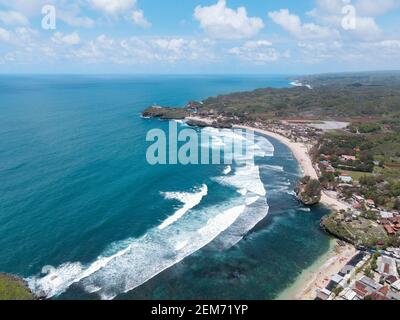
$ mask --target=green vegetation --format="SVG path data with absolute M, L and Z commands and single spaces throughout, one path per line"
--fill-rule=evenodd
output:
M 371 277 L 372 275 L 372 271 L 370 266 L 367 266 L 364 270 L 364 275 L 368 277 Z
M 208 112 L 229 116 L 235 116 L 242 120 L 268 120 L 272 118 L 292 118 L 295 114 L 297 118 L 310 119 L 318 119 L 330 117 L 340 118 L 361 117 L 378 117 L 399 112 L 400 100 L 400 73 L 392 73 L 373 78 L 370 74 L 345 76 L 341 75 L 336 78 L 331 78 L 324 84 L 324 76 L 308 77 L 300 80 L 312 84 L 313 90 L 303 87 L 276 89 L 269 88 L 218 96 L 206 99 L 200 108 L 201 112 Z
M 320 141 L 315 157 L 319 154 L 329 155 L 331 157 L 330 161 L 333 167 L 345 171 L 354 171 L 372 173 L 374 169 L 374 162 L 373 154 L 369 151 L 373 146 L 370 141 L 359 135 L 354 135 L 344 134 L 340 135 L 334 134 L 326 134 Z M 343 155 L 350 156 L 354 156 L 357 160 L 346 160 L 342 158 Z
M 321 224 L 324 229 L 333 235 L 339 238 L 355 244 L 369 248 L 377 248 L 382 241 L 386 247 L 390 240 L 382 226 L 373 221 L 360 216 L 360 217 L 355 218 L 348 214 L 341 212 L 334 212 L 329 215 L 324 217 L 321 221 Z
M 333 293 L 337 296 L 343 291 L 343 287 L 339 286 L 337 287 L 332 290 Z
M 396 72 L 375 74 L 368 73 L 359 74 L 322 75 L 305 77 L 299 81 L 312 84 L 313 90 L 303 87 L 298 87 L 275 89 L 277 88 L 265 88 L 247 92 L 240 92 L 208 98 L 201 103 L 195 102 L 189 102 L 186 108 L 164 108 L 170 110 L 164 110 L 152 107 L 145 110 L 144 116 L 180 119 L 187 113 L 196 108 L 198 116 L 215 116 L 219 115 L 234 119 L 238 122 L 253 121 L 269 121 L 273 119 L 288 119 L 292 118 L 314 120 L 333 118 L 356 120 L 361 118 L 357 125 L 359 131 L 366 133 L 378 131 L 386 126 L 399 127 L 396 121 L 390 122 L 400 116 L 400 73 Z M 372 124 L 376 120 L 382 120 L 381 124 Z M 366 118 L 368 123 L 364 123 Z
M 349 126 L 349 130 L 354 133 L 368 133 L 379 132 L 381 129 L 381 125 L 380 123 L 370 122 L 362 123 L 356 122 L 358 123 L 354 123 Z
M 377 270 L 377 260 L 380 255 L 380 253 L 376 253 L 372 256 L 370 264 L 370 268 L 373 270 Z
M 368 172 L 350 171 L 344 170 L 340 170 L 341 175 L 342 174 L 345 174 L 353 178 L 353 180 L 358 181 L 364 177 L 368 177 L 373 175 L 373 173 Z
M 4 274 L 0 274 L 0 300 L 33 300 L 34 298 L 33 294 L 32 294 L 23 281 L 15 277 L 8 275 Z
M 373 199 L 376 204 L 387 207 L 388 209 L 392 209 L 395 207 L 395 203 L 397 203 L 397 199 L 400 195 L 400 181 L 396 179 L 385 179 L 385 177 L 381 175 L 377 175 L 373 176 L 367 176 L 361 177 L 359 181 L 360 185 L 359 192 L 367 198 Z
M 318 145 L 313 151 L 313 156 L 315 161 L 321 161 L 328 157 L 330 165 L 336 169 L 335 175 L 330 174 L 321 169 L 322 175 L 320 180 L 324 186 L 335 185 L 335 178 L 340 174 L 344 174 L 352 177 L 356 184 L 353 188 L 341 191 L 346 198 L 350 198 L 356 192 L 365 198 L 374 200 L 375 204 L 383 207 L 388 210 L 395 209 L 400 207 L 400 162 L 398 155 L 400 148 L 400 134 L 397 127 L 393 125 L 396 121 L 393 118 L 390 122 L 386 121 L 380 121 L 377 123 L 367 123 L 363 131 L 370 131 L 366 134 L 355 134 L 351 132 L 333 133 L 327 133 L 320 138 Z M 350 132 L 353 128 L 359 124 L 353 124 L 350 128 Z M 350 159 L 346 156 L 354 157 L 356 159 Z M 375 130 L 369 130 L 372 126 Z
M 186 109 L 180 108 L 169 108 L 153 107 L 149 107 L 142 112 L 143 117 L 158 118 L 166 120 L 171 119 L 184 119 L 187 115 L 188 117 L 188 112 Z

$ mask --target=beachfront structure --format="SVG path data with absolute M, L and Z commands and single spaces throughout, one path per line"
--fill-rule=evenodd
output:
M 356 161 L 356 157 L 355 156 L 347 155 L 343 155 L 339 157 L 341 158 L 340 159 L 347 162 L 348 161 Z
M 375 207 L 375 203 L 374 200 L 371 199 L 367 199 L 365 202 L 366 204 L 369 208 L 373 208 Z
M 317 291 L 317 299 L 320 300 L 328 300 L 330 296 L 332 293 L 331 291 L 325 288 L 322 289 L 318 290 Z
M 385 276 L 383 277 L 393 276 L 397 278 L 399 277 L 397 270 L 396 260 L 393 258 L 386 256 L 380 256 L 377 260 L 378 271 L 380 275 Z
M 391 288 L 392 288 L 397 291 L 400 291 L 400 280 L 397 280 L 397 281 L 391 284 Z
M 365 198 L 361 196 L 357 195 L 353 195 L 352 198 L 356 201 L 360 203 L 361 203 L 365 201 Z
M 379 214 L 381 217 L 381 218 L 385 219 L 389 219 L 394 217 L 394 214 L 392 212 L 384 211 L 380 211 Z
M 360 300 L 355 291 L 350 288 L 345 288 L 342 292 L 340 296 L 345 300 Z
M 352 177 L 351 177 L 347 175 L 341 175 L 337 178 L 342 182 L 348 184 L 352 183 L 353 181 Z

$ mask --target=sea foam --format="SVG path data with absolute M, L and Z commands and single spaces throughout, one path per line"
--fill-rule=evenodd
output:
M 263 138 L 258 137 L 250 147 L 254 151 L 249 158 L 240 159 L 230 167 L 229 176 L 226 167 L 224 176 L 215 179 L 222 184 L 232 186 L 242 193 L 228 202 L 209 206 L 197 207 L 208 192 L 208 188 L 205 184 L 192 192 L 167 192 L 163 194 L 167 200 L 174 199 L 183 204 L 175 213 L 166 219 L 158 226 L 151 229 L 143 236 L 139 238 L 131 238 L 115 243 L 92 263 L 84 264 L 77 262 L 63 264 L 56 268 L 49 267 L 43 269 L 43 274 L 26 279 L 29 285 L 33 291 L 49 298 L 60 294 L 68 289 L 74 283 L 90 293 L 95 293 L 103 299 L 112 299 L 118 295 L 129 291 L 143 284 L 154 277 L 210 243 L 220 244 L 224 247 L 232 246 L 242 239 L 255 225 L 267 215 L 268 211 L 266 192 L 260 177 L 259 167 L 254 164 L 255 157 L 260 156 L 273 155 L 273 148 L 269 141 Z M 230 135 L 237 139 L 243 139 L 239 134 L 225 130 L 214 130 L 208 131 L 215 135 Z
M 179 209 L 171 216 L 164 221 L 158 228 L 162 230 L 163 229 L 175 222 L 191 209 L 198 205 L 200 203 L 204 196 L 206 196 L 208 192 L 208 187 L 204 184 L 199 191 L 192 193 L 174 192 L 170 192 L 164 193 L 166 199 L 174 199 L 179 201 L 183 203 L 183 207 Z
M 111 299 L 120 294 L 129 291 L 146 282 L 161 272 L 174 265 L 211 242 L 222 232 L 235 222 L 246 207 L 240 199 L 235 199 L 228 203 L 217 205 L 199 210 L 192 210 L 190 214 L 185 215 L 174 223 L 162 229 L 157 227 L 150 230 L 142 237 L 124 241 L 127 247 L 110 256 L 101 256 L 95 261 L 87 266 L 78 262 L 64 264 L 44 271 L 47 273 L 43 276 L 32 277 L 26 280 L 33 291 L 49 298 L 65 291 L 73 284 L 77 283 L 90 293 L 96 292 L 102 299 Z M 121 245 L 115 244 L 116 248 Z

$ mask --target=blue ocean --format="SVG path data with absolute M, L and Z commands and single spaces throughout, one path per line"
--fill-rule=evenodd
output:
M 169 130 L 169 122 L 142 118 L 141 111 L 151 105 L 182 106 L 191 100 L 201 100 L 210 96 L 265 87 L 289 87 L 290 80 L 283 76 L 77 76 L 73 75 L 25 76 L 0 76 L 0 271 L 20 275 L 38 295 L 54 299 L 273 299 L 294 282 L 301 272 L 329 249 L 329 237 L 319 229 L 319 219 L 329 211 L 323 207 L 305 208 L 295 199 L 293 189 L 300 176 L 299 166 L 288 148 L 276 140 L 258 135 L 253 142 L 255 152 L 250 165 L 241 163 L 208 165 L 150 165 L 146 160 L 146 151 L 150 144 L 145 135 L 152 129 Z M 204 133 L 216 138 L 236 134 L 230 130 L 217 130 L 206 128 Z M 187 126 L 183 123 L 175 123 L 179 131 Z

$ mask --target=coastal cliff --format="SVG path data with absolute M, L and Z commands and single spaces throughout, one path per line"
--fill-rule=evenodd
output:
M 201 128 L 208 127 L 212 127 L 221 129 L 228 128 L 232 128 L 232 124 L 231 121 L 220 119 L 215 119 L 209 122 L 196 118 L 192 104 L 191 104 L 183 108 L 176 108 L 157 106 L 147 107 L 142 113 L 143 118 L 155 118 L 163 120 L 182 120 L 187 119 L 186 124 L 193 127 L 197 127 Z
M 20 278 L 9 274 L 0 273 L 0 300 L 34 300 L 35 296 L 28 287 L 26 282 Z
M 189 114 L 185 108 L 167 108 L 159 106 L 154 106 L 146 108 L 142 113 L 142 116 L 146 118 L 157 118 L 165 120 L 181 120 L 188 116 Z

